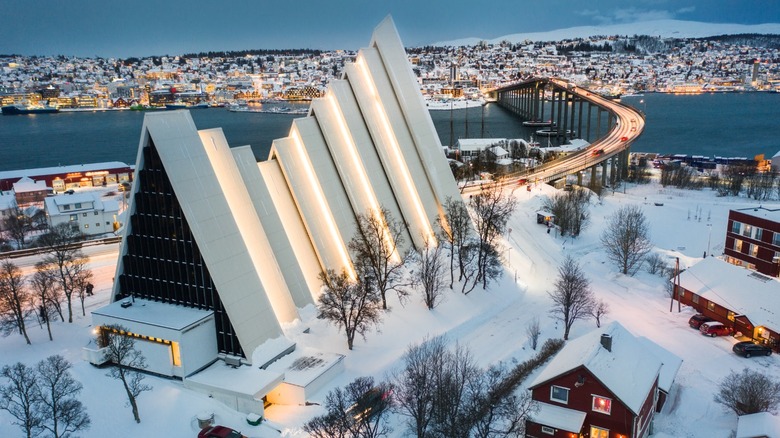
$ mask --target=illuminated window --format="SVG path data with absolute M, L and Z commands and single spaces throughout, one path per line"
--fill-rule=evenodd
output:
M 740 252 L 741 252 L 742 248 L 742 241 L 738 239 L 735 239 L 734 244 L 734 250 Z
M 568 403 L 569 389 L 564 387 L 556 386 L 551 386 L 551 393 L 550 397 L 551 401 L 556 401 L 562 403 Z
M 727 317 L 730 321 L 734 321 L 735 319 L 735 313 L 731 311 L 728 311 Z
M 746 237 L 750 237 L 752 233 L 753 227 L 750 225 L 744 224 L 746 225 L 742 228 L 742 232 L 741 234 Z
M 602 428 L 594 426 L 590 426 L 590 438 L 609 438 L 609 430 L 607 429 Z
M 712 311 L 716 310 L 715 309 L 715 303 L 711 301 L 708 301 L 707 306 L 708 309 Z
M 170 342 L 171 347 L 172 359 L 173 366 L 180 367 L 181 365 L 181 359 L 180 354 L 179 343 L 177 342 Z
M 84 217 L 87 217 L 87 213 L 85 212 L 86 213 L 82 213 L 83 218 Z
M 86 229 L 89 228 L 89 224 L 84 224 L 84 228 Z
M 554 435 L 555 433 L 555 429 L 550 427 L 544 426 L 542 426 L 541 431 L 545 434 Z
M 757 257 L 758 253 L 758 245 L 752 244 L 750 244 L 750 253 L 752 257 Z
M 592 402 L 592 410 L 598 412 L 606 414 L 611 414 L 611 399 L 599 396 L 594 395 Z
M 69 216 L 69 220 L 72 221 L 77 221 L 78 218 L 76 214 L 72 214 Z

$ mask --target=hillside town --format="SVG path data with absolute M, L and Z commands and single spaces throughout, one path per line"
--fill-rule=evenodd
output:
M 715 37 L 704 39 L 673 39 L 643 36 L 611 36 L 548 42 L 533 42 L 489 44 L 485 42 L 472 46 L 407 48 L 407 53 L 423 93 L 428 99 L 481 98 L 488 91 L 500 85 L 533 77 L 561 77 L 609 96 L 646 92 L 694 93 L 780 90 L 780 43 L 770 36 Z M 345 63 L 355 59 L 356 51 L 280 50 L 255 50 L 238 52 L 216 52 L 120 59 L 114 58 L 80 58 L 65 56 L 26 56 L 0 55 L 0 97 L 3 105 L 42 105 L 62 109 L 93 109 L 161 107 L 168 105 L 222 105 L 265 100 L 307 100 L 324 95 L 329 79 L 341 76 Z

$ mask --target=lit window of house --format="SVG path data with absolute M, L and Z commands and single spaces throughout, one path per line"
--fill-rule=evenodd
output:
M 715 303 L 711 301 L 708 301 L 707 306 L 708 310 L 713 311 L 715 310 Z
M 741 252 L 742 248 L 742 241 L 738 239 L 735 239 L 734 244 L 734 250 L 740 252 Z
M 83 213 L 82 214 L 83 217 L 87 217 L 87 213 L 85 212 Z
M 732 226 L 731 232 L 737 234 L 741 233 L 740 232 L 740 229 L 741 223 L 737 221 L 733 221 Z
M 556 386 L 551 386 L 551 393 L 550 397 L 551 401 L 554 401 L 562 403 L 568 403 L 569 389 L 564 387 Z
M 590 438 L 609 438 L 609 430 L 607 429 L 602 428 L 594 426 L 590 426 Z
M 752 257 L 757 257 L 758 255 L 758 250 L 759 246 L 754 244 L 750 244 L 750 253 Z
M 751 236 L 753 227 L 750 225 L 745 224 L 745 225 L 742 229 L 742 235 L 746 237 L 750 237 Z
M 594 394 L 592 402 L 592 410 L 598 412 L 606 414 L 611 414 L 611 399 L 595 395 Z
M 89 224 L 84 224 L 84 228 L 86 229 L 89 228 Z

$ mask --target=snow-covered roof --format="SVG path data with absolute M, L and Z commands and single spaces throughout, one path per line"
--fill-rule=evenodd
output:
M 780 222 L 780 208 L 771 209 L 759 206 L 750 208 L 732 210 L 740 213 L 752 216 L 758 218 L 770 220 L 776 222 Z
M 274 362 L 265 369 L 281 373 L 285 376 L 284 381 L 289 384 L 305 387 L 332 367 L 344 359 L 343 355 L 339 354 L 323 352 L 309 348 L 298 349 Z
M 462 151 L 469 150 L 482 150 L 486 148 L 500 143 L 506 141 L 506 139 L 500 138 L 473 138 L 469 139 L 463 138 L 465 139 L 459 139 L 457 143 L 456 148 Z
M 659 389 L 667 393 L 668 394 L 679 370 L 682 364 L 682 359 L 656 343 L 645 337 L 639 337 L 638 340 L 642 343 L 648 351 L 652 353 L 661 360 L 662 364 L 659 376 L 658 385 Z
M 489 151 L 493 154 L 498 157 L 507 155 L 509 154 L 507 150 L 500 146 L 494 146 L 489 148 Z
M 221 361 L 217 361 L 209 367 L 187 378 L 188 381 L 195 382 L 207 387 L 219 388 L 220 392 L 227 392 L 239 395 L 249 395 L 259 400 L 284 380 L 284 374 L 277 372 L 262 369 L 252 366 L 242 366 L 234 368 Z
M 34 181 L 28 177 L 24 177 L 12 185 L 15 193 L 19 193 L 40 191 L 44 191 L 48 190 L 48 188 L 45 181 Z
M 685 289 L 706 299 L 717 303 L 737 313 L 746 315 L 754 325 L 770 327 L 774 330 L 780 329 L 780 310 L 770 304 L 777 302 L 780 284 L 778 279 L 765 276 L 750 270 L 730 264 L 718 258 L 709 257 L 690 267 L 680 274 L 680 285 Z
M 780 438 L 780 417 L 775 416 L 768 412 L 761 412 L 759 413 L 751 414 L 740 416 L 738 418 L 736 438 Z
M 564 347 L 541 372 L 530 386 L 532 388 L 540 385 L 579 367 L 584 367 L 629 408 L 634 414 L 638 413 L 657 379 L 663 362 L 647 349 L 646 345 L 616 321 L 566 343 Z M 609 334 L 612 338 L 611 352 L 601 345 L 601 334 Z
M 0 194 L 0 211 L 7 210 L 17 206 L 16 200 L 14 195 L 10 192 L 7 192 Z
M 107 162 L 73 165 L 52 167 L 28 169 L 14 170 L 4 171 L 0 172 L 0 180 L 4 179 L 17 178 L 33 175 L 46 175 L 98 171 L 115 168 L 132 167 L 125 163 L 116 161 L 114 162 Z
M 87 192 L 83 193 L 78 193 L 53 196 L 47 199 L 50 199 L 58 206 L 73 204 L 78 203 L 86 203 L 95 202 L 99 200 L 91 192 Z
M 529 416 L 529 419 L 538 424 L 577 433 L 581 430 L 586 416 L 586 412 L 571 409 L 545 403 L 538 403 L 539 410 Z
M 93 311 L 93 315 L 100 315 L 106 317 L 162 327 L 179 331 L 206 318 L 211 315 L 213 311 L 197 309 L 188 307 L 136 298 L 133 302 L 129 297 Z M 131 306 L 121 307 L 124 302 L 131 302 Z

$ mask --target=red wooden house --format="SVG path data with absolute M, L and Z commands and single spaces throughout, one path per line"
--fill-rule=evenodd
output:
M 641 438 L 649 434 L 659 395 L 659 381 L 663 380 L 662 371 L 667 366 L 666 375 L 672 380 L 680 364 L 680 359 L 669 360 L 671 353 L 663 360 L 647 347 L 647 341 L 634 336 L 618 323 L 614 322 L 602 328 L 569 342 L 548 364 L 530 386 L 533 399 L 538 402 L 539 410 L 528 419 L 526 425 L 526 437 L 543 438 L 551 437 L 570 438 L 586 437 L 591 438 Z

